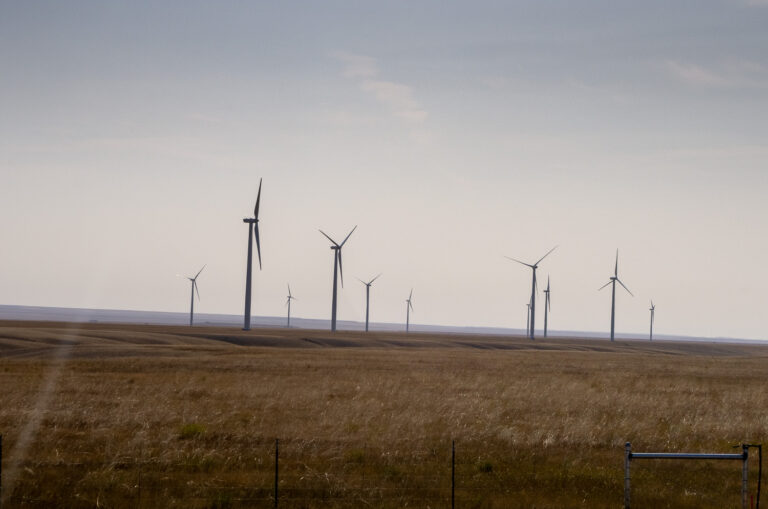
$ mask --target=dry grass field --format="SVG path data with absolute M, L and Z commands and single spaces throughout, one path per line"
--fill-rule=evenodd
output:
M 623 443 L 630 440 L 637 451 L 736 452 L 731 447 L 742 442 L 764 442 L 768 428 L 768 347 L 720 344 L 590 340 L 528 340 L 524 338 L 287 330 L 252 330 L 125 325 L 0 322 L 0 431 L 3 435 L 3 508 L 18 507 L 219 507 L 273 507 L 275 437 L 280 438 L 279 507 L 309 508 L 406 507 L 451 507 L 451 441 L 456 440 L 456 508 L 621 508 L 623 479 Z M 650 461 L 633 464 L 633 507 L 740 507 L 740 463 Z M 755 491 L 757 463 L 752 460 L 750 486 Z

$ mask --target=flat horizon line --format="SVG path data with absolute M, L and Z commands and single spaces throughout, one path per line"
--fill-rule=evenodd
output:
M 0 304 L 0 320 L 39 321 L 115 323 L 125 323 L 161 325 L 188 325 L 189 312 L 139 310 L 135 309 L 80 308 L 57 306 L 38 306 L 7 304 Z M 493 326 L 422 324 L 411 323 L 412 332 L 459 334 L 479 334 L 519 336 L 527 336 L 526 331 L 520 328 Z M 658 334 L 654 331 L 654 341 L 682 341 L 736 343 L 768 343 L 768 339 L 724 337 L 720 336 L 713 337 L 686 335 Z M 195 323 L 199 326 L 242 326 L 242 314 L 208 313 L 195 313 Z M 578 338 L 609 339 L 610 334 L 606 332 L 549 329 L 547 338 Z M 291 316 L 291 329 L 321 330 L 330 327 L 330 319 L 314 318 L 306 318 Z M 262 328 L 270 327 L 285 328 L 286 316 L 270 316 L 252 315 L 252 326 Z M 396 322 L 370 322 L 371 332 L 395 332 L 404 329 L 404 323 Z M 364 332 L 365 323 L 354 320 L 338 320 L 339 325 L 344 325 L 340 330 Z M 616 339 L 649 341 L 647 334 L 629 333 L 616 333 Z M 539 328 L 536 339 L 544 339 L 543 334 Z

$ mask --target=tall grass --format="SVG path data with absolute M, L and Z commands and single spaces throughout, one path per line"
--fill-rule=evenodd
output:
M 635 450 L 727 452 L 742 441 L 761 442 L 767 437 L 768 360 L 759 348 L 746 355 L 701 346 L 695 353 L 639 346 L 608 345 L 605 341 L 583 342 L 576 349 L 563 342 L 521 343 L 516 350 L 478 350 L 470 348 L 283 348 L 183 345 L 125 353 L 121 358 L 92 351 L 87 355 L 74 355 L 63 367 L 36 437 L 19 463 L 21 475 L 13 487 L 6 487 L 8 507 L 57 505 L 63 507 L 271 507 L 274 463 L 274 438 L 281 438 L 281 507 L 444 507 L 450 503 L 450 443 L 457 440 L 457 506 L 487 508 L 619 507 L 622 500 L 623 442 L 631 441 Z M 647 462 L 633 464 L 633 501 L 636 507 L 739 507 L 740 464 Z M 34 404 L 50 364 L 45 357 L 0 359 L 0 432 L 4 433 L 5 466 Z

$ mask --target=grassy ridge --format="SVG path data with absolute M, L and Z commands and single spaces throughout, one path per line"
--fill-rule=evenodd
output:
M 457 507 L 619 507 L 622 501 L 623 443 L 629 439 L 636 450 L 729 452 L 741 441 L 762 442 L 768 429 L 766 381 L 768 364 L 765 348 L 737 345 L 673 344 L 579 340 L 536 341 L 493 337 L 339 333 L 312 331 L 251 331 L 174 327 L 4 323 L 0 325 L 0 426 L 4 438 L 3 479 L 9 506 L 118 507 L 272 507 L 274 438 L 281 437 L 281 507 L 447 507 L 450 503 L 450 443 L 457 440 Z M 634 507 L 739 507 L 740 463 L 651 462 L 633 464 Z M 756 462 L 752 462 L 752 490 L 756 484 Z

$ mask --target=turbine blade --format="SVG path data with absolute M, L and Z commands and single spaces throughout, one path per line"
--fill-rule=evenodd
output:
M 260 199 L 262 183 L 262 179 L 260 179 L 260 182 L 258 191 L 257 198 L 254 210 L 254 218 L 258 221 L 258 217 L 260 205 Z
M 324 232 L 321 230 L 317 230 L 322 234 L 333 244 L 338 247 L 338 244 Z
M 363 284 L 367 286 L 368 286 L 369 283 L 367 283 L 359 278 L 355 278 Z
M 343 276 L 342 255 L 341 248 L 340 246 L 338 250 L 337 248 L 337 254 L 339 266 L 339 270 L 341 283 L 342 288 L 344 287 L 343 280 Z
M 340 245 L 340 247 L 344 247 L 343 246 L 347 241 L 354 231 L 356 230 L 357 226 L 358 225 L 356 225 L 345 238 Z
M 258 257 L 259 265 L 260 271 L 262 267 L 262 263 L 260 251 L 260 239 L 258 226 L 258 222 L 254 222 L 254 234 L 256 242 L 257 253 Z
M 602 290 L 602 289 L 611 284 L 612 281 L 608 280 L 610 281 L 598 289 L 598 291 Z
M 516 262 L 529 267 L 533 269 L 533 265 L 529 264 L 526 263 L 516 259 L 507 256 L 503 256 L 508 259 Z
M 552 252 L 558 247 L 557 245 L 554 247 L 543 256 L 534 264 L 532 265 L 537 265 Z
M 194 279 L 198 279 L 197 278 L 203 270 L 207 265 L 208 264 L 205 264 L 196 275 Z
M 409 295 L 409 300 L 408 298 L 409 302 L 412 297 L 413 290 L 412 288 Z
M 615 277 L 617 277 L 618 263 L 618 248 L 616 251 L 615 274 Z
M 383 274 L 381 273 L 378 274 L 378 275 L 371 280 L 368 284 L 371 284 Z
M 197 281 L 193 281 L 193 285 L 197 294 L 198 298 L 198 300 L 200 300 L 200 296 L 198 286 L 196 282 Z
M 410 307 L 411 311 L 414 311 L 414 308 L 411 301 L 409 299 L 408 303 Z
M 621 286 L 624 287 L 624 288 L 630 295 L 634 297 L 633 293 L 623 284 L 623 282 L 617 278 L 616 281 L 618 281 Z
M 291 296 L 291 291 L 290 286 L 291 285 L 287 284 L 288 292 L 289 299 Z

